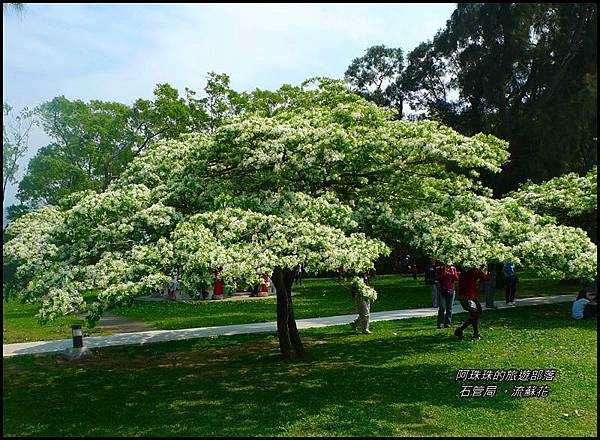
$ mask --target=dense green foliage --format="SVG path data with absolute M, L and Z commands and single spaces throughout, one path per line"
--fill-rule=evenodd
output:
M 538 182 L 569 172 L 586 173 L 597 161 L 597 4 L 587 3 L 459 3 L 446 25 L 432 40 L 422 43 L 406 55 L 406 66 L 400 75 L 395 71 L 381 80 L 400 85 L 398 91 L 412 108 L 423 111 L 428 117 L 437 119 L 467 135 L 483 132 L 496 135 L 510 144 L 511 161 L 505 164 L 502 174 L 486 175 L 485 181 L 499 194 L 503 194 L 529 179 Z M 380 106 L 381 101 L 373 96 L 364 95 Z M 379 51 L 380 46 L 375 46 L 367 51 Z

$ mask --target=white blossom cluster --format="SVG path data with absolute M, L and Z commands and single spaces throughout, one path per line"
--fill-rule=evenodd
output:
M 563 212 L 568 216 L 573 217 L 585 214 L 592 215 L 597 209 L 597 168 L 595 165 L 585 176 L 581 177 L 575 173 L 571 173 L 556 177 L 540 184 L 527 183 L 518 190 L 508 194 L 521 204 L 529 207 L 538 212 L 552 214 Z
M 357 290 L 357 295 L 362 298 L 369 301 L 371 304 L 377 300 L 377 291 L 373 287 L 369 286 L 359 277 L 355 277 L 351 280 Z
M 228 208 L 217 211 L 197 214 L 178 225 L 173 236 L 176 259 L 184 268 L 184 273 L 193 276 L 194 285 L 210 285 L 212 270 L 220 267 L 222 279 L 228 284 L 255 284 L 264 273 L 271 274 L 276 266 L 293 270 L 300 262 L 309 271 L 337 270 L 342 265 L 347 268 L 364 271 L 372 267 L 374 261 L 380 254 L 388 254 L 389 250 L 382 241 L 369 239 L 362 233 L 345 234 L 339 229 L 302 218 L 273 216 L 234 208 Z
M 440 206 L 413 211 L 402 216 L 400 221 L 405 228 L 411 231 L 413 245 L 442 261 L 468 268 L 483 265 L 491 261 L 512 261 L 545 276 L 593 279 L 596 274 L 596 248 L 582 229 L 554 225 L 554 219 L 537 215 L 529 209 L 520 205 L 512 198 L 497 200 L 472 195 L 462 202 L 465 206 L 446 210 Z M 452 214 L 444 216 L 444 211 Z M 456 199 L 451 202 L 457 203 Z

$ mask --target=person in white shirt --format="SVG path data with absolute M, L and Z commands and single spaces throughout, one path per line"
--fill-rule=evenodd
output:
M 596 317 L 597 307 L 595 300 L 591 300 L 587 297 L 587 293 L 584 291 L 580 291 L 576 299 L 573 304 L 572 309 L 572 315 L 574 319 L 592 318 Z

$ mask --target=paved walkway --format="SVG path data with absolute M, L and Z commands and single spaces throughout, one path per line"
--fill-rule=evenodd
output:
M 176 330 L 159 330 L 91 337 L 84 338 L 84 346 L 91 348 L 143 344 L 187 339 L 267 332 L 276 332 L 276 322 L 261 323 L 184 329 Z M 61 340 L 8 344 L 3 345 L 3 357 L 34 354 L 58 353 L 72 347 L 72 339 Z M 421 308 L 371 313 L 371 322 L 405 319 L 419 317 L 435 316 L 438 309 L 428 308 Z M 356 314 L 318 318 L 313 318 L 296 320 L 299 329 L 313 328 L 346 324 L 355 318 Z M 517 301 L 515 307 L 556 303 L 573 301 L 574 296 L 570 294 L 553 296 L 522 299 Z M 461 313 L 465 312 L 459 304 L 455 303 L 452 313 Z M 513 308 L 499 302 L 498 309 Z

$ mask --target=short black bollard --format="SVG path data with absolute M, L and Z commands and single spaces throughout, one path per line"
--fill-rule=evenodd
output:
M 72 325 L 73 348 L 82 348 L 83 346 L 83 339 L 82 326 L 80 325 Z

